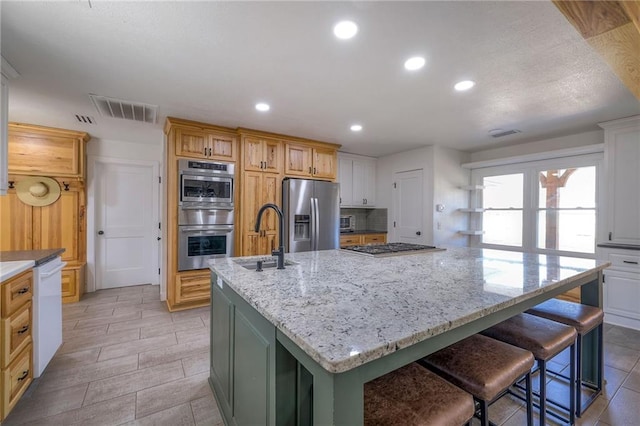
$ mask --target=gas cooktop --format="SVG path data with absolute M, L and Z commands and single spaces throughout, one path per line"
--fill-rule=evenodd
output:
M 387 244 L 379 244 L 361 245 L 345 247 L 341 250 L 345 250 L 356 253 L 370 256 L 379 257 L 393 256 L 397 255 L 421 253 L 445 250 L 434 246 L 404 243 L 389 243 Z

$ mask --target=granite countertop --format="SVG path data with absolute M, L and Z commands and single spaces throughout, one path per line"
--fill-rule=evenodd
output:
M 593 260 L 473 248 L 450 248 L 444 251 L 382 258 L 376 258 L 335 250 L 286 254 L 286 260 L 298 263 L 283 270 L 269 269 L 259 272 L 246 269 L 234 262 L 237 258 L 221 258 L 210 261 L 211 269 L 261 314 L 324 368 L 331 373 L 343 372 L 471 321 L 581 278 L 595 270 L 605 269 L 610 263 Z M 245 261 L 271 257 L 255 256 L 240 258 Z
M 357 235 L 362 234 L 387 234 L 387 231 L 366 230 L 365 230 L 357 230 L 353 232 L 341 232 L 340 235 L 341 236 Z
M 27 260 L 31 260 L 35 262 L 35 267 L 39 266 L 53 259 L 63 253 L 66 249 L 62 248 L 58 248 L 56 249 L 34 250 L 10 251 L 0 251 L 0 262 L 22 261 Z
M 630 250 L 640 250 L 640 245 L 625 244 L 615 243 L 601 243 L 596 245 L 599 247 L 606 248 L 614 248 Z

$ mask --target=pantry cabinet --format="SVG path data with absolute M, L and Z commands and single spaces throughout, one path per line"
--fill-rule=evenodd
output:
M 339 167 L 338 181 L 340 182 L 340 195 L 341 207 L 360 207 L 370 208 L 375 207 L 376 179 L 376 159 L 368 157 L 339 153 L 338 157 Z
M 260 230 L 256 233 L 255 226 L 258 211 L 266 203 L 281 205 L 281 185 L 282 179 L 280 175 L 258 172 L 244 172 L 241 195 L 242 215 L 242 250 L 241 255 L 246 256 L 264 254 L 269 254 L 277 248 L 278 218 L 276 213 L 271 209 L 265 211 L 262 218 Z
M 0 249 L 4 251 L 65 248 L 62 258 L 67 264 L 63 270 L 62 299 L 63 303 L 78 302 L 85 290 L 84 271 L 86 263 L 86 231 L 85 144 L 90 138 L 87 133 L 19 123 L 9 123 L 9 188 L 6 196 L 0 198 L 0 231 L 3 237 L 0 241 Z M 23 203 L 17 196 L 15 187 L 21 180 L 33 175 L 50 177 L 56 181 L 61 189 L 60 197 L 54 203 L 44 206 L 36 207 Z
M 640 245 L 640 221 L 637 216 L 640 209 L 640 162 L 640 116 L 637 116 L 599 124 L 605 131 L 605 163 L 608 188 L 606 193 L 607 229 L 606 239 L 612 243 Z

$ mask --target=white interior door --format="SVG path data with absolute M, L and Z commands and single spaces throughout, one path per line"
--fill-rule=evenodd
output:
M 157 282 L 158 237 L 159 233 L 158 226 L 157 209 L 153 202 L 157 199 L 157 171 L 153 165 L 147 165 L 97 162 L 95 178 L 96 186 L 95 202 L 96 222 L 96 288 L 101 289 Z
M 415 170 L 413 171 L 399 172 L 394 174 L 395 189 L 394 192 L 394 213 L 395 237 L 397 242 L 424 244 L 424 231 L 422 228 L 424 223 L 423 212 L 423 170 Z

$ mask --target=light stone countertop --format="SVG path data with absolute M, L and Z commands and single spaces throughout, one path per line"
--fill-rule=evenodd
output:
M 21 261 L 6 261 L 0 262 L 0 281 L 4 281 L 9 279 L 31 268 L 35 265 L 35 261 L 31 260 L 25 260 Z
M 272 259 L 268 256 L 214 259 L 210 264 L 211 269 L 238 294 L 324 368 L 331 373 L 340 373 L 512 305 L 580 279 L 589 274 L 607 267 L 610 263 L 593 260 L 473 248 L 449 248 L 443 251 L 379 258 L 375 258 L 341 250 L 332 250 L 286 254 L 286 260 L 297 262 L 284 270 L 266 269 L 262 272 L 249 270 L 237 264 L 234 260 Z

